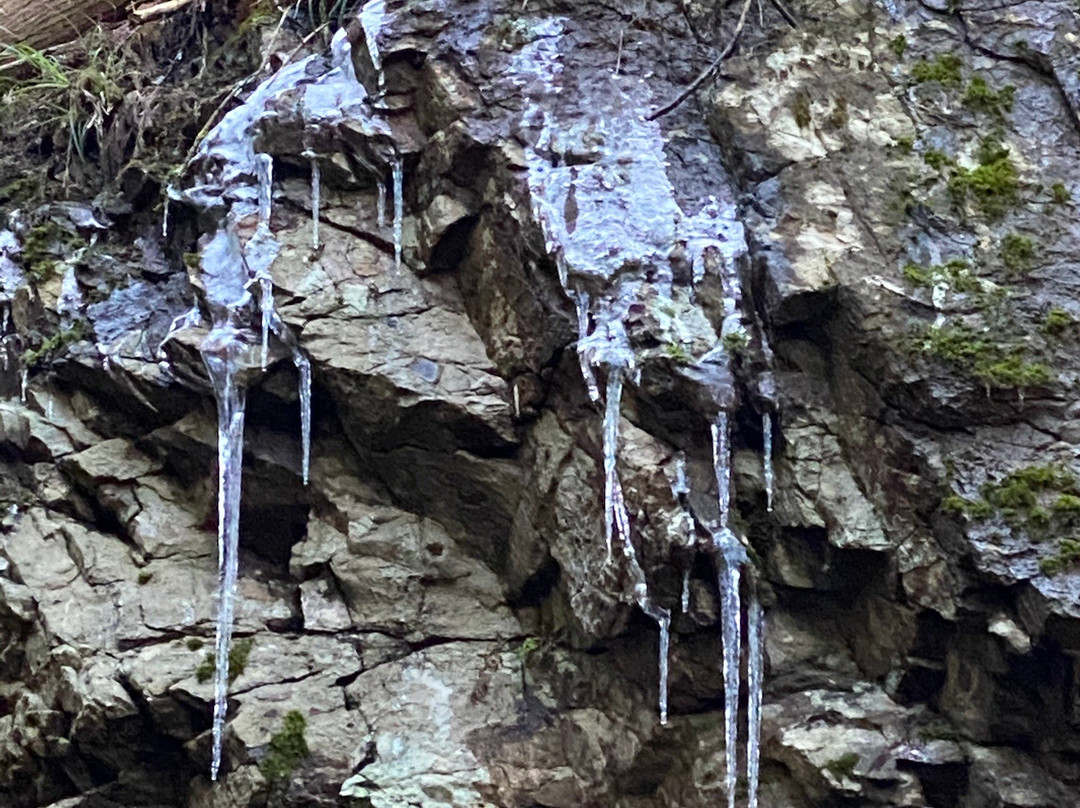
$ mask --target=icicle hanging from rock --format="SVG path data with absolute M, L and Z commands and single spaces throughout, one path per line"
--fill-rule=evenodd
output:
M 748 610 L 748 723 L 747 752 L 748 808 L 757 808 L 760 765 L 760 743 L 762 708 L 762 694 L 764 674 L 764 633 L 765 623 L 763 610 L 755 593 L 751 598 Z
M 319 231 L 320 225 L 321 183 L 321 170 L 317 159 L 312 157 L 310 165 L 311 165 L 312 233 L 312 249 L 318 252 L 320 245 L 320 235 Z
M 725 527 L 717 526 L 713 534 L 720 568 L 718 573 L 719 581 L 723 653 L 725 746 L 726 750 L 726 785 L 729 808 L 735 808 L 735 789 L 737 781 L 737 760 L 738 712 L 740 683 L 741 629 L 740 568 L 747 560 L 746 553 L 731 531 Z
M 773 509 L 774 479 L 773 454 L 773 431 L 771 414 L 767 412 L 762 415 L 763 439 L 763 473 L 766 495 L 767 511 L 772 513 Z
M 403 224 L 403 166 L 400 158 L 396 158 L 392 165 L 393 202 L 394 208 L 393 230 L 395 261 L 396 267 L 400 269 L 402 252 Z
M 385 228 L 386 218 L 386 184 L 381 178 L 377 183 L 377 224 L 380 229 Z
M 215 648 L 215 685 L 211 779 L 216 780 L 220 769 L 224 726 L 227 709 L 228 674 L 238 571 L 238 546 L 245 408 L 245 392 L 238 382 L 238 356 L 244 347 L 239 332 L 227 324 L 215 326 L 204 342 L 201 351 L 213 386 L 218 408 L 218 529 L 219 595 Z
M 302 353 L 297 353 L 293 358 L 299 374 L 299 392 L 301 419 L 302 478 L 304 485 L 308 485 L 310 473 L 311 415 L 311 387 L 312 383 L 310 361 Z

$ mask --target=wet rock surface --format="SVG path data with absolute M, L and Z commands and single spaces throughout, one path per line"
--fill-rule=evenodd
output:
M 349 30 L 358 85 L 333 121 L 316 115 L 331 58 L 307 61 L 298 87 L 265 104 L 257 148 L 274 159 L 269 271 L 277 312 L 314 370 L 311 482 L 303 485 L 293 342 L 272 341 L 267 373 L 250 361 L 236 614 L 222 778 L 209 782 L 217 572 L 216 409 L 199 351 L 210 317 L 169 325 L 195 306 L 210 315 L 216 292 L 204 284 L 211 187 L 236 166 L 197 162 L 177 180 L 167 237 L 151 204 L 77 199 L 41 208 L 7 201 L 0 239 L 0 311 L 4 344 L 0 440 L 0 803 L 17 808 L 333 806 L 707 806 L 727 801 L 717 560 L 686 536 L 718 518 L 710 429 L 718 407 L 731 409 L 733 528 L 753 552 L 743 589 L 764 602 L 766 671 L 759 804 L 771 806 L 1060 806 L 1079 802 L 1076 651 L 1080 650 L 1080 472 L 1075 392 L 1080 290 L 1080 88 L 1076 5 L 1066 0 L 1009 5 L 821 0 L 790 3 L 794 28 L 769 3 L 753 9 L 736 54 L 692 98 L 652 123 L 644 116 L 674 98 L 728 39 L 741 4 L 372 2 Z M 636 557 L 605 560 L 604 406 L 591 401 L 582 370 L 591 356 L 603 382 L 620 339 L 635 361 L 624 375 L 617 461 Z M 669 724 L 657 716 L 657 624 L 640 610 L 639 575 L 672 621 Z M 240 172 L 235 237 L 256 250 L 255 163 Z M 775 507 L 767 510 L 761 451 L 763 412 L 775 414 Z M 392 159 L 404 162 L 400 266 L 395 255 Z M 592 336 L 619 323 L 578 361 L 581 294 Z M 313 247 L 311 160 L 320 166 L 319 245 Z M 288 38 L 270 45 L 268 65 L 301 64 Z

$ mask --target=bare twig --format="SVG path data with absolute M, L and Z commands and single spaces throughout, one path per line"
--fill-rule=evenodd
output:
M 797 21 L 791 12 L 787 9 L 782 0 L 769 0 L 772 4 L 788 24 L 793 28 L 797 28 Z
M 670 112 L 676 108 L 699 88 L 713 73 L 719 66 L 733 51 L 745 24 L 751 4 L 751 0 L 744 0 L 739 18 L 731 39 L 721 53 L 698 76 L 690 85 L 672 101 L 659 109 L 647 115 L 646 120 L 654 120 Z

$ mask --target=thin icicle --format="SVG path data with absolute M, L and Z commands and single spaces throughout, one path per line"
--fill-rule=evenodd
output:
M 401 264 L 403 229 L 403 169 L 402 162 L 399 158 L 394 160 L 392 168 L 394 215 L 393 230 L 396 268 L 400 268 Z
M 218 407 L 218 522 L 219 596 L 215 650 L 215 696 L 213 718 L 213 743 L 211 779 L 215 781 L 220 769 L 224 726 L 227 709 L 229 650 L 231 645 L 238 567 L 238 545 L 245 408 L 245 391 L 238 385 L 234 352 L 239 345 L 236 332 L 223 326 L 208 336 L 209 346 L 204 345 L 203 357 L 213 384 Z
M 762 695 L 764 668 L 764 612 L 755 594 L 751 599 L 748 609 L 748 720 L 747 755 L 748 799 L 747 808 L 757 808 L 760 765 L 760 740 L 762 709 Z
M 578 339 L 577 350 L 580 368 L 591 400 L 595 402 L 600 401 L 600 394 L 594 373 L 585 349 L 587 342 L 589 327 L 589 311 L 590 299 L 588 293 L 579 290 L 573 296 L 576 310 L 578 326 Z
M 274 313 L 273 283 L 271 277 L 265 273 L 261 273 L 257 278 L 260 289 L 261 337 L 261 348 L 260 357 L 262 370 L 266 371 L 268 360 L 268 348 L 271 323 Z
M 21 391 L 20 393 L 21 403 L 25 405 L 27 402 L 28 378 L 28 368 L 22 368 L 20 376 L 20 387 Z
M 721 595 L 721 612 L 723 651 L 723 666 L 725 701 L 724 709 L 726 762 L 726 787 L 728 799 L 728 808 L 736 808 L 738 711 L 740 679 L 739 665 L 741 649 L 740 621 L 741 609 L 739 589 L 740 571 L 739 566 L 742 560 L 729 541 L 722 551 L 722 562 L 719 574 L 719 587 Z
M 170 197 L 166 194 L 163 204 L 163 213 L 161 235 L 163 239 L 167 239 L 169 234 L 169 223 L 170 205 L 171 201 Z
M 51 422 L 53 420 L 54 412 L 54 402 L 52 396 L 47 396 L 46 399 L 45 415 L 46 419 Z
M 380 229 L 385 228 L 386 218 L 386 186 L 384 181 L 380 179 L 377 184 L 378 191 L 377 202 L 377 224 Z
M 668 722 L 668 694 L 670 631 L 670 612 L 663 610 L 664 614 L 658 619 L 659 631 L 659 701 L 660 723 L 665 726 Z
M 311 165 L 312 231 L 312 248 L 317 251 L 320 246 L 319 228 L 320 224 L 321 178 L 321 171 L 317 159 L 311 158 Z
M 259 224 L 269 226 L 272 212 L 273 157 L 269 154 L 261 153 L 256 156 L 256 163 L 259 185 L 258 193 L 259 215 Z
M 305 486 L 309 483 L 311 431 L 311 396 L 312 378 L 310 361 L 302 353 L 297 353 L 294 357 L 294 361 L 299 373 L 299 394 L 301 413 L 302 480 Z
M 726 411 L 720 410 L 712 427 L 712 432 L 714 467 L 718 490 L 718 501 L 720 522 L 721 528 L 727 528 L 729 523 L 730 497 L 730 448 L 728 428 L 728 415 Z
M 622 500 L 622 493 L 617 471 L 617 456 L 622 387 L 621 368 L 615 366 L 608 369 L 607 397 L 603 427 L 603 439 L 605 486 L 605 517 L 606 563 L 610 563 L 612 559 L 613 534 L 617 532 L 624 539 L 625 505 Z
M 683 614 L 688 614 L 690 603 L 690 569 L 688 568 L 683 571 L 681 599 L 681 609 Z
M 773 511 L 774 474 L 773 459 L 773 445 L 772 422 L 771 414 L 767 412 L 762 415 L 763 437 L 763 473 L 766 493 L 767 507 L 768 513 Z

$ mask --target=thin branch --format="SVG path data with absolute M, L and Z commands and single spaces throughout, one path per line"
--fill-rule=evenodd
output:
M 788 24 L 793 28 L 797 28 L 797 21 L 791 12 L 787 9 L 782 0 L 769 0 L 772 4 Z
M 672 111 L 677 107 L 698 89 L 733 51 L 745 24 L 752 0 L 744 0 L 739 19 L 731 39 L 724 49 L 711 64 L 707 66 L 691 84 L 671 102 L 646 116 L 646 120 L 654 120 Z

